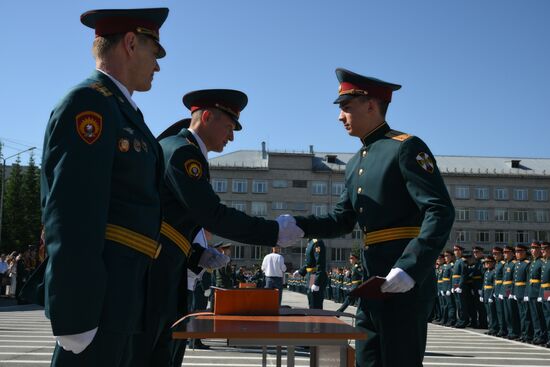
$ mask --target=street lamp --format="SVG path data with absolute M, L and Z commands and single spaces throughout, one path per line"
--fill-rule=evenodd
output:
M 2 244 L 2 229 L 3 209 L 4 196 L 5 188 L 5 177 L 6 161 L 9 159 L 19 155 L 26 152 L 36 149 L 36 147 L 32 147 L 5 158 L 3 158 L 2 171 L 2 187 L 0 197 L 0 244 Z

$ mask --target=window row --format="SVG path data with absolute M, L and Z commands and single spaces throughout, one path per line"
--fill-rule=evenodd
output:
M 492 209 L 482 208 L 455 208 L 455 221 L 459 222 L 476 221 L 484 222 L 484 221 L 513 222 L 525 222 L 548 223 L 550 222 L 550 210 L 542 209 L 519 209 L 497 208 Z
M 523 188 L 515 188 L 497 187 L 492 189 L 488 187 L 472 187 L 463 185 L 465 186 L 454 186 L 454 198 L 461 200 L 470 199 L 472 198 L 478 200 L 491 200 L 490 194 L 492 190 L 492 199 L 497 200 L 508 200 L 512 199 L 516 201 L 528 201 L 530 197 L 535 201 L 548 201 L 549 197 L 549 190 L 545 188 L 537 188 L 533 189 Z
M 308 188 L 308 183 L 311 188 L 311 193 L 314 195 L 328 195 L 329 185 L 327 181 L 313 181 L 309 182 L 306 180 L 271 180 L 271 187 L 275 189 L 286 188 Z M 231 186 L 231 192 L 236 193 L 247 193 L 249 180 L 245 179 L 232 179 Z M 228 192 L 228 180 L 217 178 L 211 180 L 211 184 L 215 192 L 220 193 Z M 268 180 L 258 180 L 254 179 L 252 182 L 252 193 L 268 193 Z M 338 196 L 344 191 L 344 182 L 334 182 L 330 185 L 331 195 Z
M 540 231 L 518 230 L 513 231 L 505 230 L 496 230 L 492 231 L 482 230 L 469 230 L 461 229 L 455 231 L 454 241 L 458 243 L 469 243 L 473 242 L 478 243 L 493 243 L 503 245 L 518 243 L 529 243 L 533 240 L 546 241 L 550 238 L 550 231 Z

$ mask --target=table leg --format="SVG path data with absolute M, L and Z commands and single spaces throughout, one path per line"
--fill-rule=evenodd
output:
M 310 346 L 310 367 L 318 367 L 318 347 L 316 346 Z
M 276 346 L 276 365 L 277 367 L 281 367 L 281 363 L 282 357 L 281 359 L 282 350 L 281 346 Z
M 262 367 L 267 367 L 267 348 L 266 346 L 262 346 Z
M 295 350 L 294 346 L 287 346 L 287 367 L 295 367 L 295 359 L 294 350 Z

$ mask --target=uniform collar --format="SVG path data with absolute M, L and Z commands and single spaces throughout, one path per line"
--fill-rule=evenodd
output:
M 197 142 L 200 148 L 200 149 L 204 156 L 207 161 L 208 159 L 208 151 L 203 141 L 200 137 L 193 129 L 189 128 L 188 130 L 190 131 Z
M 361 139 L 362 142 L 365 147 L 378 140 L 386 134 L 390 129 L 389 125 L 385 121 L 379 125 L 373 130 L 367 134 L 362 138 Z
M 119 89 L 126 98 L 133 108 L 136 110 L 138 109 L 137 104 L 132 100 L 131 95 L 128 90 L 122 83 L 112 76 L 106 72 L 100 69 L 96 69 L 96 70 L 109 77 L 111 80 Z

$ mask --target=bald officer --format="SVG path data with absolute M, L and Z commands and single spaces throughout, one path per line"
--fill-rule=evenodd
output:
M 344 69 L 337 69 L 336 74 L 340 83 L 339 96 L 335 101 L 341 109 L 339 118 L 348 134 L 361 140 L 362 147 L 349 161 L 346 168 L 346 187 L 332 213 L 325 216 L 296 217 L 297 225 L 305 231 L 305 236 L 321 238 L 337 237 L 350 232 L 358 225 L 364 233 L 363 266 L 365 279 L 375 276 L 387 277 L 381 291 L 393 294 L 385 300 L 361 300 L 357 316 L 357 326 L 368 334 L 368 340 L 356 342 L 356 362 L 358 366 L 422 366 L 426 342 L 428 318 L 433 307 L 436 285 L 434 263 L 447 241 L 454 219 L 454 209 L 432 153 L 423 141 L 414 136 L 391 129 L 384 118 L 393 93 L 402 86 L 357 74 Z
M 45 309 L 57 341 L 51 366 L 123 366 L 132 352 L 128 349 L 130 337 L 144 330 L 145 308 L 147 289 L 146 276 L 160 249 L 158 244 L 161 222 L 160 182 L 163 169 L 161 150 L 132 97 L 133 91 L 149 91 L 154 73 L 159 71 L 157 60 L 166 54 L 159 42 L 159 29 L 168 15 L 168 8 L 122 10 L 92 10 L 81 15 L 81 23 L 96 30 L 93 50 L 97 70 L 70 91 L 53 110 L 46 128 L 41 176 L 41 185 L 45 239 L 48 258 L 44 263 Z

